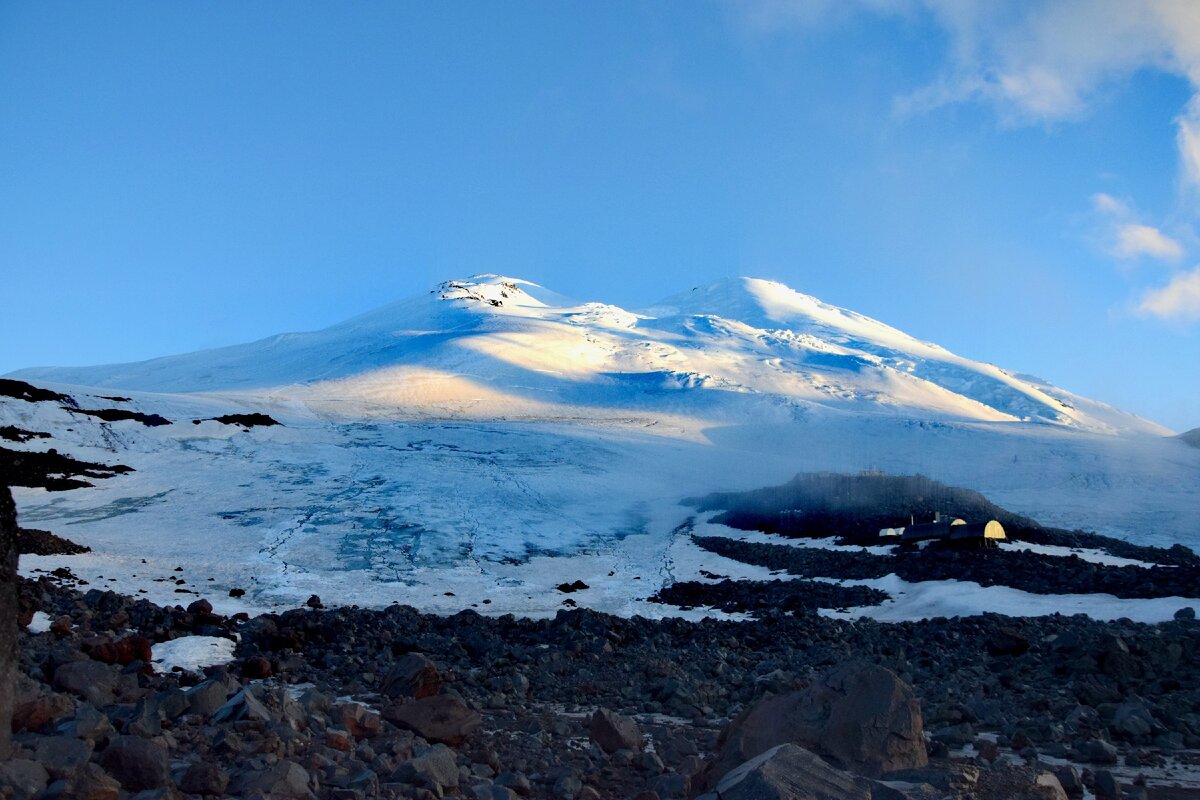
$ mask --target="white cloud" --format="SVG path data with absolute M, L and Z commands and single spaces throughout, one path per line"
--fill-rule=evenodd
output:
M 1200 186 L 1200 94 L 1190 101 L 1185 112 L 1178 119 L 1177 145 L 1180 152 L 1185 179 L 1193 186 Z
M 1129 214 L 1129 209 L 1126 204 L 1106 193 L 1098 193 L 1092 196 L 1093 204 L 1097 211 L 1103 212 L 1107 214 L 1126 216 Z
M 1147 256 L 1166 261 L 1176 261 L 1183 257 L 1183 249 L 1179 242 L 1165 235 L 1159 229 L 1143 224 L 1131 223 L 1118 226 L 1113 252 L 1118 258 L 1131 259 Z
M 1103 230 L 1097 237 L 1110 255 L 1123 260 L 1131 260 L 1148 257 L 1168 262 L 1177 262 L 1184 256 L 1184 247 L 1180 242 L 1153 226 L 1145 224 L 1138 220 L 1128 204 L 1106 193 L 1098 193 L 1092 196 L 1092 204 L 1100 217 Z
M 1142 298 L 1138 306 L 1139 312 L 1165 319 L 1187 322 L 1200 320 L 1200 266 L 1189 271 L 1177 274 L 1165 287 L 1149 291 Z
M 920 13 L 931 15 L 948 35 L 948 58 L 937 80 L 897 100 L 898 112 L 918 112 L 947 104 L 975 100 L 991 103 L 1006 123 L 1054 122 L 1081 118 L 1106 89 L 1142 69 L 1152 69 L 1179 76 L 1190 84 L 1194 97 L 1178 117 L 1176 135 L 1183 181 L 1200 190 L 1200 0 L 1022 0 L 1016 3 L 987 0 L 732 0 L 730 6 L 749 29 L 766 33 L 792 27 L 815 27 L 857 12 L 910 15 Z

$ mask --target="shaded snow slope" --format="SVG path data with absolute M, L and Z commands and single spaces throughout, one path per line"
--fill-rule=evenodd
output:
M 1157 426 L 1031 378 L 957 356 L 880 323 L 763 280 L 740 279 L 689 292 L 639 311 L 566 299 L 531 283 L 476 275 L 319 331 L 278 336 L 245 345 L 108 367 L 24 370 L 15 376 L 74 395 L 83 408 L 112 407 L 114 394 L 132 398 L 120 407 L 164 416 L 175 424 L 149 428 L 132 421 L 103 422 L 52 403 L 0 398 L 0 424 L 54 435 L 10 447 L 37 451 L 52 446 L 88 461 L 128 464 L 137 470 L 73 493 L 15 490 L 23 522 L 95 548 L 88 556 L 25 558 L 26 571 L 67 565 L 91 585 L 118 586 L 171 603 L 189 600 L 195 591 L 227 604 L 229 588 L 244 588 L 251 609 L 299 603 L 315 592 L 328 603 L 410 603 L 424 609 L 552 614 L 566 599 L 615 613 L 679 613 L 644 601 L 666 582 L 694 579 L 700 569 L 761 579 L 766 574 L 697 549 L 685 532 L 695 511 L 679 504 L 686 497 L 780 484 L 802 470 L 918 472 L 954 486 L 976 489 L 998 504 L 1049 525 L 1096 530 L 1152 544 L 1196 544 L 1195 510 L 1200 493 L 1200 450 L 1181 446 Z M 267 413 L 283 424 L 249 429 L 202 420 L 233 413 Z M 579 578 L 591 587 L 566 597 L 554 588 Z

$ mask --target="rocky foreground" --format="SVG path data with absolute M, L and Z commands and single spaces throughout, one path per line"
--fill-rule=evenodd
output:
M 1171 788 L 1200 750 L 1200 626 L 1186 609 L 1166 624 L 1101 623 L 1082 617 L 1011 618 L 990 616 L 889 625 L 831 620 L 801 610 L 743 622 L 619 619 L 581 609 L 563 610 L 553 621 L 484 617 L 470 611 L 442 618 L 397 605 L 383 610 L 309 608 L 251 619 L 218 617 L 205 600 L 171 609 L 97 589 L 84 594 L 43 578 L 23 584 L 25 620 L 36 607 L 54 620 L 46 633 L 21 632 L 13 758 L 0 766 L 0 791 L 13 798 L 236 797 L 289 798 L 721 798 L 1056 798 L 1080 796 L 1174 798 L 1200 796 L 1196 789 Z M 154 672 L 151 644 L 194 635 L 238 637 L 235 660 L 199 674 Z

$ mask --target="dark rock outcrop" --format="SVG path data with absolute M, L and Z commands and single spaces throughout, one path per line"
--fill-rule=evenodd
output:
M 136 421 L 147 427 L 158 427 L 172 424 L 171 420 L 157 414 L 150 414 L 122 409 L 83 409 L 64 406 L 64 410 L 97 418 L 107 422 L 126 421 Z

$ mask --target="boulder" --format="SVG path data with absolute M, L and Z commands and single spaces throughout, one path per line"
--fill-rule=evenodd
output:
M 87 740 L 64 736 L 50 736 L 38 740 L 34 748 L 36 761 L 44 767 L 53 779 L 64 779 L 72 777 L 90 760 L 93 750 L 93 743 Z
M 1079 770 L 1074 765 L 1068 764 L 1057 765 L 1052 768 L 1053 773 L 1058 780 L 1060 786 L 1069 797 L 1077 797 L 1082 796 L 1084 789 Z
M 642 747 L 642 738 L 637 723 L 632 719 L 601 708 L 596 710 L 590 719 L 589 728 L 589 737 L 605 752 L 610 754 L 619 750 L 640 751 Z
M 190 603 L 187 607 L 187 612 L 191 614 L 197 614 L 208 615 L 213 613 L 213 606 L 208 600 L 201 598 Z
M 701 777 L 700 786 L 711 787 L 719 777 L 756 756 L 781 744 L 792 743 L 811 750 L 841 768 L 872 777 L 884 772 L 925 766 L 928 762 L 923 736 L 923 722 L 919 704 L 911 689 L 891 671 L 879 666 L 850 663 L 840 666 L 804 690 L 765 698 L 742 712 L 722 733 L 718 752 Z
M 340 727 L 356 738 L 370 738 L 378 735 L 382 729 L 381 717 L 360 703 L 348 702 L 334 704 L 329 709 L 328 714 L 333 725 Z
M 996 657 L 1021 655 L 1030 649 L 1031 643 L 1019 630 L 1006 626 L 994 631 L 986 643 L 986 648 L 989 654 Z
M 120 784 L 95 763 L 88 763 L 83 766 L 73 779 L 68 782 L 68 791 L 65 796 L 78 800 L 117 800 L 120 796 Z
M 227 772 L 214 762 L 206 760 L 200 760 L 190 765 L 179 780 L 179 788 L 188 794 L 211 795 L 223 795 L 229 783 L 230 778 Z
M 214 713 L 225 704 L 237 686 L 232 680 L 209 679 L 204 681 L 187 691 L 188 709 L 191 713 L 207 717 Z
M 871 785 L 867 780 L 835 768 L 814 753 L 792 744 L 781 744 L 760 754 L 724 775 L 717 784 L 715 794 L 707 797 L 722 800 L 871 800 L 872 794 Z
M 101 707 L 112 704 L 115 700 L 116 675 L 110 666 L 91 659 L 84 659 L 63 664 L 55 670 L 53 681 L 57 688 L 73 693 L 96 706 Z
M 166 749 L 156 741 L 135 736 L 122 735 L 115 737 L 100 757 L 100 763 L 126 790 L 135 791 L 154 789 L 167 785 L 170 778 L 168 755 Z
M 381 693 L 389 697 L 414 697 L 419 699 L 436 695 L 442 685 L 443 679 L 435 664 L 424 655 L 417 653 L 409 653 L 392 664 L 383 678 L 380 688 Z
M 1094 779 L 1093 790 L 1096 800 L 1117 800 L 1121 797 L 1122 786 L 1113 774 L 1106 770 L 1099 770 L 1094 773 Z
M 273 674 L 273 668 L 270 661 L 266 658 L 262 656 L 254 656 L 245 660 L 242 666 L 242 673 L 247 679 L 256 680 L 270 678 Z
M 73 718 L 59 724 L 55 731 L 62 735 L 66 735 L 88 740 L 93 742 L 106 741 L 115 731 L 108 717 L 89 703 L 84 703 L 76 711 Z
M 45 789 L 49 781 L 48 771 L 38 762 L 27 759 L 11 759 L 0 764 L 0 796 L 10 797 L 14 800 L 31 800 Z
M 1110 743 L 1101 739 L 1095 739 L 1088 742 L 1084 747 L 1082 752 L 1085 760 L 1092 763 L 1109 765 L 1118 763 L 1118 750 Z
M 160 735 L 162 731 L 162 724 L 163 716 L 158 699 L 154 696 L 147 696 L 139 700 L 136 704 L 132 715 L 127 721 L 124 732 L 130 734 L 149 738 Z
M 106 641 L 95 645 L 88 649 L 88 656 L 94 660 L 107 664 L 124 666 L 137 661 L 148 663 L 152 660 L 151 644 L 149 640 L 140 636 L 127 636 L 115 641 Z
M 925 767 L 901 770 L 887 773 L 882 779 L 891 782 L 901 782 L 911 784 L 931 786 L 945 793 L 957 796 L 971 793 L 978 783 L 980 776 L 980 768 L 967 764 L 953 762 L 941 764 L 937 767 L 930 765 Z
M 1145 701 L 1135 695 L 1129 697 L 1115 709 L 1112 723 L 1110 729 L 1128 738 L 1136 740 L 1147 739 L 1159 727 Z
M 13 709 L 11 726 L 12 730 L 38 732 L 72 715 L 75 710 L 76 702 L 70 695 L 46 691 L 39 685 L 22 674 L 16 682 L 17 690 Z
M 1051 772 L 1045 771 L 1039 773 L 1035 779 L 1035 785 L 1048 800 L 1068 800 L 1068 796 L 1064 788 L 1056 775 Z
M 429 741 L 455 746 L 461 743 L 483 724 L 479 714 L 468 708 L 457 698 L 447 695 L 438 695 L 404 703 L 385 706 L 382 713 L 384 718 L 403 729 L 410 730 Z
M 268 769 L 251 775 L 244 783 L 241 794 L 249 795 L 255 792 L 261 792 L 274 800 L 310 800 L 315 797 L 309 788 L 309 773 L 296 762 L 284 759 L 278 762 Z
M 392 780 L 419 786 L 441 789 L 458 786 L 459 780 L 459 772 L 454 752 L 444 745 L 436 744 L 420 754 L 415 756 L 399 766 L 392 775 Z
M 273 717 L 270 712 L 262 702 L 248 687 L 239 691 L 223 705 L 213 713 L 211 720 L 213 723 L 234 722 L 247 719 L 251 720 L 268 721 Z

